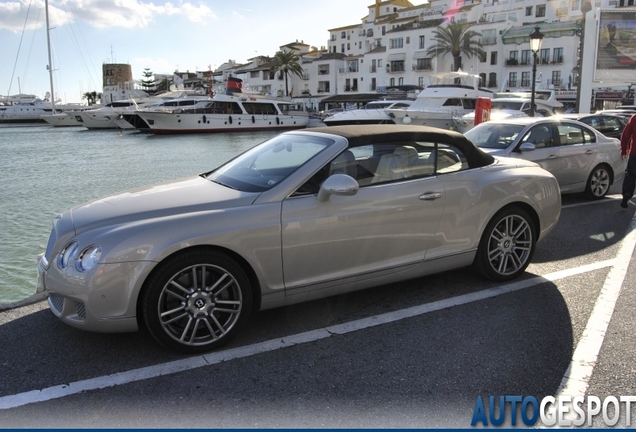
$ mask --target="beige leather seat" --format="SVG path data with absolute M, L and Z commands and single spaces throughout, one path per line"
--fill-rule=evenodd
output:
M 415 148 L 410 146 L 402 146 L 396 148 L 393 153 L 384 154 L 380 159 L 372 183 L 376 183 L 381 182 L 405 178 L 409 177 L 407 168 L 415 163 L 418 158 L 418 154 Z

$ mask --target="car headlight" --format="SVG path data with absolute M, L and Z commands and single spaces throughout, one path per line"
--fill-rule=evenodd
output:
M 61 270 L 67 268 L 71 260 L 75 258 L 79 245 L 77 241 L 72 241 L 62 250 L 58 259 L 58 266 Z
M 93 268 L 98 262 L 101 256 L 102 250 L 100 246 L 96 245 L 91 245 L 83 250 L 80 254 L 77 264 L 77 269 L 80 271 L 87 271 Z

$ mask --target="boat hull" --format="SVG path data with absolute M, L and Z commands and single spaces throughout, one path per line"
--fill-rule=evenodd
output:
M 309 120 L 308 115 L 259 115 L 239 114 L 235 115 L 217 114 L 183 114 L 156 112 L 137 112 L 138 116 L 148 124 L 151 133 L 162 134 L 207 133 L 232 132 L 261 131 L 271 130 L 276 131 L 299 129 L 307 127 Z
M 393 120 L 389 118 L 384 119 L 355 119 L 333 120 L 328 120 L 326 119 L 322 121 L 328 126 L 353 125 L 358 125 L 381 124 L 396 124 Z

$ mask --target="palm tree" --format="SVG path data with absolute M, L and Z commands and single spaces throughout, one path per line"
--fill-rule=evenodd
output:
M 293 51 L 278 51 L 274 56 L 269 70 L 271 75 L 279 72 L 283 74 L 285 79 L 285 95 L 289 96 L 288 85 L 288 75 L 293 74 L 302 77 L 304 72 L 301 65 L 298 62 L 299 58 Z
M 91 91 L 93 92 L 85 92 L 82 97 L 82 99 L 86 99 L 89 106 L 90 106 L 94 105 L 97 101 L 97 99 L 101 99 L 102 95 L 101 93 L 97 93 L 96 91 Z
M 481 42 L 473 38 L 481 37 L 481 33 L 471 30 L 471 25 L 467 23 L 457 22 L 453 22 L 445 27 L 439 27 L 433 30 L 435 45 L 428 48 L 427 55 L 434 57 L 440 55 L 444 56 L 449 53 L 453 56 L 454 66 L 455 71 L 461 68 L 461 57 L 463 53 L 469 59 L 474 55 L 482 57 L 487 54 L 482 48 Z

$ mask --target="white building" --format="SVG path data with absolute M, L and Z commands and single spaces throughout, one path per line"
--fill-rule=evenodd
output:
M 358 23 L 328 30 L 330 36 L 326 47 L 316 48 L 297 42 L 281 46 L 280 50 L 292 50 L 299 55 L 304 72 L 302 77 L 291 76 L 289 86 L 292 99 L 309 107 L 322 109 L 326 103 L 362 102 L 379 98 L 390 88 L 426 87 L 433 73 L 455 70 L 452 55 L 429 57 L 426 51 L 435 44 L 434 30 L 448 22 L 459 21 L 471 24 L 471 29 L 481 34 L 479 38 L 486 55 L 480 58 L 461 58 L 461 70 L 482 76 L 482 85 L 496 91 L 527 89 L 531 87 L 533 56 L 529 46 L 529 36 L 537 25 L 544 36 L 542 47 L 538 55 L 536 88 L 555 89 L 559 99 L 567 106 L 574 106 L 579 78 L 578 68 L 583 9 L 634 6 L 634 0 L 538 0 L 432 0 L 427 4 L 414 6 L 407 0 L 378 0 L 368 7 L 367 15 Z M 270 57 L 259 56 L 242 65 L 236 65 L 214 73 L 216 80 L 222 82 L 230 75 L 243 79 L 245 88 L 274 96 L 285 96 L 285 80 L 281 77 L 269 73 Z

